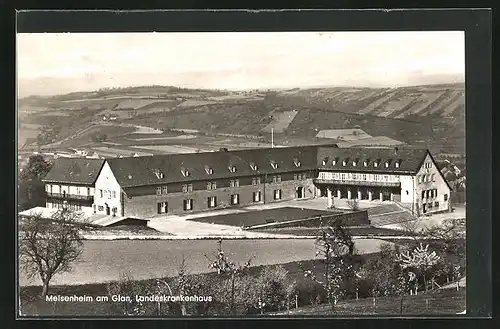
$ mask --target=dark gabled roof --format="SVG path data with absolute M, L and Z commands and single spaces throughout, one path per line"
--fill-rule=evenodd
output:
M 123 188 L 136 186 L 153 185 L 177 182 L 183 182 L 258 175 L 313 170 L 317 170 L 317 146 L 300 146 L 302 147 L 267 148 L 230 151 L 208 152 L 185 154 L 174 154 L 138 157 L 114 158 L 106 160 L 110 166 L 118 182 Z M 158 178 L 154 171 L 159 168 L 165 175 L 162 179 Z M 212 174 L 207 174 L 206 167 L 214 169 Z M 181 168 L 189 172 L 188 176 L 182 175 Z M 300 160 L 300 167 L 295 166 L 294 159 Z M 257 165 L 257 170 L 252 170 L 250 163 Z M 235 173 L 229 170 L 230 165 L 236 168 Z M 278 164 L 277 169 L 273 169 L 271 162 Z
M 100 172 L 105 160 L 101 159 L 73 158 L 59 158 L 55 160 L 52 168 L 42 181 L 49 183 L 67 183 L 89 185 L 93 185 L 95 182 Z
M 429 150 L 423 149 L 400 148 L 399 150 L 384 148 L 328 148 L 318 147 L 318 153 L 317 157 L 318 161 L 317 165 L 319 169 L 346 171 L 355 171 L 381 173 L 417 173 Z M 328 158 L 326 165 L 323 165 L 323 159 Z M 374 166 L 374 161 L 379 161 L 378 166 Z M 347 160 L 346 166 L 343 166 L 343 160 Z M 353 166 L 353 160 L 357 161 L 356 166 Z M 335 166 L 331 161 L 337 159 Z M 366 167 L 363 165 L 366 160 L 368 162 Z M 389 168 L 384 164 L 389 161 Z M 396 167 L 396 162 L 399 162 L 399 167 Z

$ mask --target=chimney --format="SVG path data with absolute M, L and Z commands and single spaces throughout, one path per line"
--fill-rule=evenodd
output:
M 223 147 L 219 149 L 219 152 L 228 152 L 228 149 Z

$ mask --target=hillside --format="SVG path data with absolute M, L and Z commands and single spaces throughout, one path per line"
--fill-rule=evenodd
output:
M 173 87 L 151 86 L 101 90 L 92 92 L 81 92 L 49 97 L 33 96 L 19 100 L 19 116 L 22 124 L 46 125 L 50 124 L 59 126 L 56 140 L 67 137 L 91 124 L 101 124 L 105 116 L 112 117 L 115 123 L 146 126 L 163 129 L 191 129 L 206 133 L 217 133 L 255 135 L 269 139 L 270 132 L 274 130 L 276 141 L 300 141 L 305 142 L 315 140 L 319 131 L 329 129 L 360 129 L 373 138 L 381 137 L 419 146 L 434 148 L 435 152 L 463 153 L 465 145 L 465 88 L 463 84 L 449 84 L 379 89 L 367 88 L 329 88 L 278 90 L 228 91 L 183 89 Z

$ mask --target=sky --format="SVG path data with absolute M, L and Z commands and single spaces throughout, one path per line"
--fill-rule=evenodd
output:
M 18 96 L 57 94 L 78 91 L 96 90 L 100 88 L 145 85 L 166 85 L 184 87 L 237 90 L 277 88 L 300 88 L 330 86 L 376 87 L 390 87 L 436 83 L 463 82 L 465 74 L 465 41 L 463 31 L 437 31 L 433 32 L 318 32 L 210 33 L 64 33 L 17 34 L 17 60 Z

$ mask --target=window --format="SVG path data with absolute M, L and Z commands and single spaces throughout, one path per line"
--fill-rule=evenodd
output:
M 274 190 L 274 200 L 280 200 L 281 198 L 281 193 L 282 193 L 281 189 L 277 189 L 279 190 Z
M 352 165 L 355 166 L 357 165 L 357 162 L 355 161 L 353 161 Z
M 274 161 L 273 160 L 270 162 L 273 169 L 277 169 L 278 168 L 278 164 Z
M 273 183 L 276 183 L 281 182 L 281 176 L 279 175 L 275 176 L 273 176 Z
M 367 180 L 367 176 L 368 175 L 364 174 L 361 176 L 364 178 L 362 179 L 366 181 Z
M 327 164 L 328 160 L 328 158 L 324 158 L 322 161 L 322 165 L 325 166 Z
M 155 169 L 154 172 L 157 178 L 159 179 L 163 179 L 164 177 L 164 173 L 159 169 Z
M 357 174 L 355 173 L 352 174 L 352 179 L 355 180 L 357 179 Z
M 91 195 L 90 190 L 90 188 L 87 188 L 87 195 L 90 196 Z
M 250 166 L 253 171 L 256 171 L 258 169 L 257 165 L 253 162 L 250 162 Z
M 384 180 L 387 181 L 389 180 L 389 176 L 388 175 L 384 175 Z
M 48 183 L 46 186 L 45 184 L 45 188 L 46 192 L 49 192 L 50 189 Z
M 192 184 L 188 184 L 187 187 L 187 192 L 192 192 L 193 190 L 193 185 Z
M 188 191 L 187 184 L 183 184 L 182 187 L 182 192 L 186 193 Z
M 239 203 L 239 194 L 234 194 L 232 195 L 231 196 L 231 204 L 234 205 L 238 205 Z
M 422 197 L 421 195 L 422 199 L 425 199 L 425 191 L 422 191 Z
M 395 167 L 398 168 L 400 167 L 402 160 L 401 159 L 397 159 L 399 160 L 395 162 Z
M 256 185 L 260 184 L 260 177 L 256 177 L 252 178 L 252 185 Z
M 208 208 L 213 208 L 217 206 L 217 200 L 216 196 L 212 196 L 207 198 L 207 202 Z
M 378 167 L 378 163 L 376 160 L 374 163 L 374 167 Z
M 111 190 L 109 190 L 107 191 L 108 199 L 111 199 L 112 195 Z
M 206 173 L 210 175 L 213 174 L 213 169 L 208 166 L 205 166 L 205 169 Z
M 294 180 L 298 180 L 299 179 L 297 174 L 294 174 Z
M 435 174 L 432 174 L 431 177 L 431 181 L 434 182 L 435 182 Z
M 183 168 L 181 168 L 181 173 L 184 177 L 188 177 L 190 174 L 188 170 L 189 169 Z
M 157 204 L 158 208 L 158 214 L 160 214 L 167 213 L 168 211 L 168 203 L 166 202 L 161 202 Z
M 100 197 L 103 198 L 103 190 L 102 189 L 98 190 L 100 191 Z
M 162 189 L 163 194 L 167 194 L 168 191 L 167 186 L 163 186 Z
M 235 173 L 236 171 L 236 167 L 232 165 L 229 165 L 228 168 L 231 173 Z
M 385 165 L 386 168 L 389 167 L 389 161 L 387 161 L 386 160 Z
M 343 172 L 341 175 L 341 180 L 345 180 L 345 175 Z
M 162 188 L 161 187 L 157 187 L 156 190 L 156 195 L 161 195 L 162 193 Z
M 237 179 L 235 180 L 230 180 L 230 187 L 239 187 L 239 180 Z
M 297 168 L 301 166 L 301 164 L 299 160 L 298 159 L 294 159 L 294 164 Z
M 253 201 L 256 202 L 260 202 L 261 198 L 261 192 L 259 191 L 257 192 L 253 192 Z
M 448 199 L 448 194 L 444 194 L 444 201 L 447 201 Z
M 191 199 L 187 199 L 183 200 L 183 209 L 184 211 L 188 211 L 193 209 L 193 200 Z
M 406 191 L 406 195 L 409 195 L 409 191 L 407 189 Z
M 102 206 L 98 206 L 98 210 L 101 211 L 105 210 L 104 209 L 104 207 Z
M 216 182 L 208 182 L 207 185 L 207 190 L 215 190 L 216 188 Z
M 363 164 L 365 168 L 366 167 L 368 166 L 368 162 L 366 159 Z
M 333 166 L 335 166 L 337 161 L 335 160 L 333 160 L 332 163 Z
M 79 195 L 80 195 L 80 187 L 76 187 L 76 194 Z
M 116 191 L 111 191 L 112 195 L 112 198 L 116 198 Z
M 346 166 L 347 163 L 348 162 L 344 160 L 342 163 L 343 166 Z
M 439 206 L 439 202 L 437 201 L 436 202 L 435 200 L 434 205 L 437 209 Z

